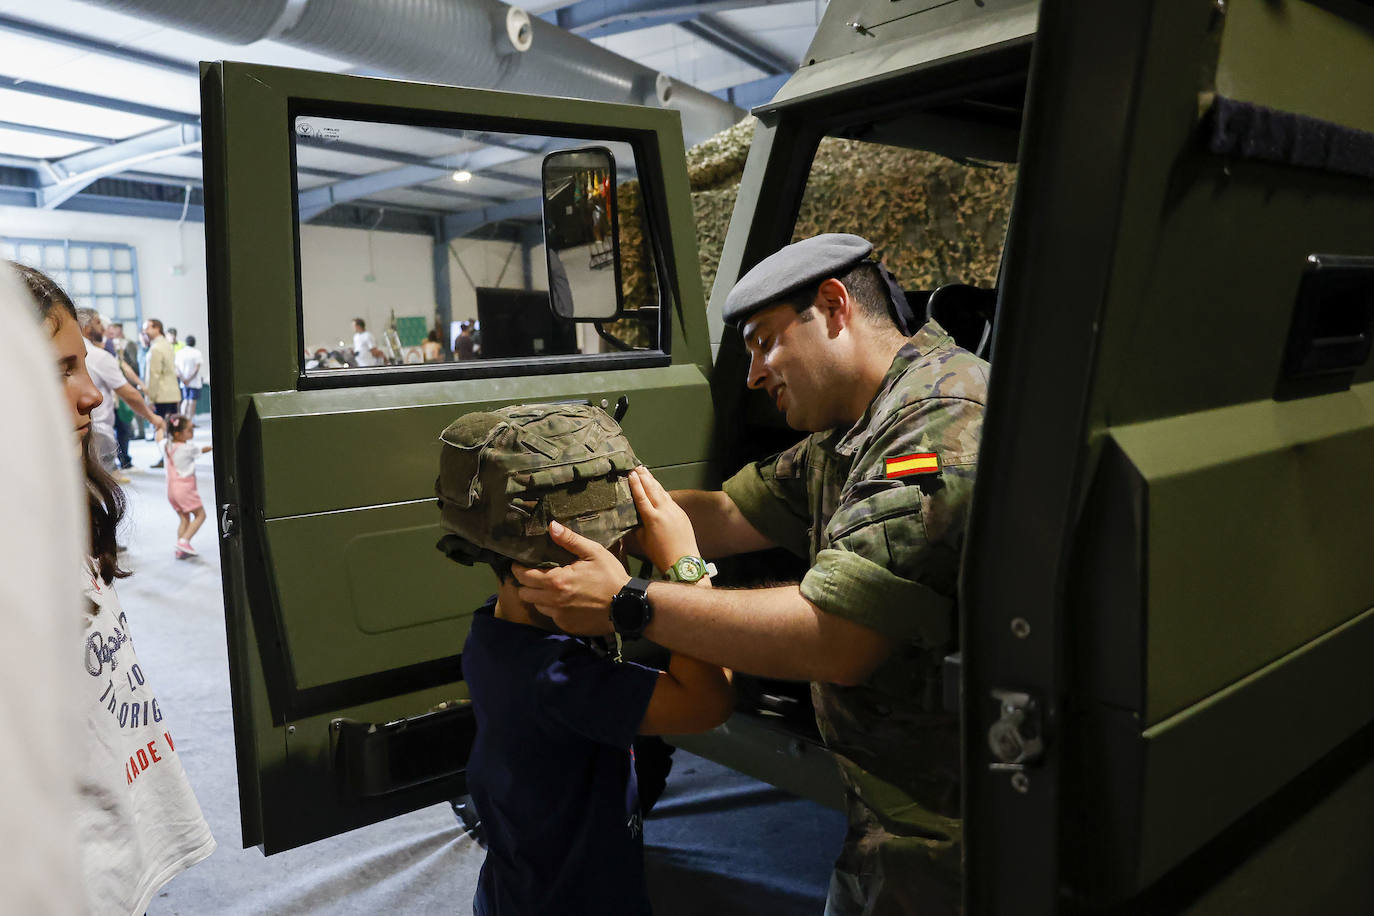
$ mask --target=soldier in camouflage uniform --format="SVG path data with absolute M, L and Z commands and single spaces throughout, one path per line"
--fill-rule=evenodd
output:
M 958 564 L 980 439 L 987 385 L 987 363 L 960 349 L 934 320 L 906 339 L 887 311 L 894 307 L 890 275 L 867 259 L 873 247 L 857 236 L 826 235 L 787 246 L 747 273 L 727 298 L 725 319 L 741 328 L 751 357 L 748 384 L 768 391 L 790 425 L 812 434 L 778 456 L 746 466 L 716 494 L 687 491 L 672 494 L 692 519 L 705 557 L 779 545 L 809 559 L 811 566 L 798 587 L 694 594 L 657 582 L 648 591 L 654 617 L 645 634 L 666 646 L 739 670 L 765 676 L 810 680 L 820 732 L 839 763 L 846 787 L 850 826 L 832 879 L 827 914 L 956 913 L 959 909 L 960 824 L 958 720 L 943 710 L 939 661 L 953 647 Z M 523 596 L 572 632 L 601 632 L 607 601 L 623 578 L 596 578 L 596 569 L 608 569 L 590 544 L 566 537 L 559 541 L 584 560 L 550 574 L 516 568 Z

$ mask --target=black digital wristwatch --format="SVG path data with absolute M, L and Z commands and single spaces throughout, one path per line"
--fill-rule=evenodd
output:
M 610 618 L 617 636 L 627 639 L 635 639 L 640 637 L 652 619 L 652 609 L 647 596 L 648 580 L 641 578 L 633 578 L 611 599 Z

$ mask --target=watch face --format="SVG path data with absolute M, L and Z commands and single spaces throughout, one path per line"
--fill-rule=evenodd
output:
M 627 588 L 614 597 L 611 604 L 611 615 L 613 626 L 618 633 L 632 637 L 638 637 L 648 623 L 650 614 L 648 599 L 642 591 L 631 591 Z
M 705 575 L 705 567 L 703 561 L 695 557 L 683 557 L 675 564 L 679 578 L 685 581 L 697 581 Z

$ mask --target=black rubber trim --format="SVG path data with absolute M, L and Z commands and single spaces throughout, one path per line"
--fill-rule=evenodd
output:
M 1255 103 L 1240 101 L 1217 95 L 1206 117 L 1206 140 L 1208 151 L 1217 154 L 1282 164 L 1337 174 L 1374 178 L 1374 134 L 1313 117 L 1269 108 Z
M 345 680 L 302 689 L 293 689 L 286 699 L 285 720 L 290 721 L 328 713 L 332 713 L 373 702 L 462 681 L 461 655 L 452 655 L 436 659 Z

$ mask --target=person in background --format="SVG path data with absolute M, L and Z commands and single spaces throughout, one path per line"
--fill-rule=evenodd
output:
M 354 331 L 353 348 L 357 367 L 372 367 L 380 364 L 382 355 L 372 335 L 366 328 L 366 323 L 363 318 L 359 317 L 353 320 Z
M 169 502 L 179 518 L 175 555 L 178 560 L 198 555 L 189 541 L 203 524 L 206 516 L 197 486 L 196 473 L 196 461 L 199 455 L 210 452 L 213 446 L 197 446 L 192 442 L 194 423 L 190 416 L 176 415 L 168 422 L 166 439 L 161 440 L 161 449 L 166 460 L 167 492 Z
M 430 331 L 422 346 L 424 362 L 429 363 L 442 361 L 443 355 L 443 350 L 441 341 L 437 329 Z
M 87 347 L 86 363 L 88 372 L 102 395 L 102 404 L 92 412 L 92 435 L 96 437 L 97 453 L 106 469 L 113 472 L 129 467 L 131 462 L 127 463 L 127 435 L 122 449 L 118 440 L 116 398 L 120 399 L 158 428 L 164 425 L 162 419 L 151 409 L 132 383 L 128 381 L 119 361 L 101 346 L 104 336 L 104 328 L 101 316 L 94 309 L 82 308 L 77 311 L 78 322 Z M 117 474 L 116 481 L 127 484 L 128 478 Z
M 123 324 L 116 322 L 105 322 L 105 348 L 117 358 L 126 377 L 139 393 L 143 394 L 141 378 L 137 371 L 138 359 L 138 347 L 134 342 L 125 338 Z M 122 399 L 116 406 L 115 430 L 121 471 L 133 467 L 128 450 L 128 443 L 136 435 L 141 439 L 143 435 L 143 417 L 132 410 Z
M 136 350 L 136 367 L 141 387 L 148 374 L 148 365 L 152 341 L 141 325 Z M 154 438 L 141 422 L 139 427 L 139 437 L 146 440 Z M 148 398 L 148 391 L 143 387 L 143 395 Z
M 139 380 L 141 376 L 138 371 L 139 361 L 139 346 L 132 340 L 128 339 L 125 335 L 123 323 L 118 322 L 105 322 L 106 348 L 111 351 L 113 355 L 120 359 L 122 364 L 128 367 L 127 372 L 133 380 Z
M 454 346 L 455 358 L 461 361 L 473 359 L 475 354 L 475 341 L 472 321 L 465 321 L 460 324 L 460 333 L 455 339 Z
M 188 335 L 185 346 L 174 353 L 174 360 L 181 391 L 180 413 L 184 416 L 194 417 L 202 383 L 201 376 L 203 365 L 203 355 L 196 347 L 196 339 L 194 335 Z
M 106 316 L 102 315 L 101 318 L 105 333 L 104 339 L 101 345 L 103 349 L 118 360 L 120 358 L 119 347 L 113 336 L 112 328 L 113 324 Z
M 74 431 L 74 442 L 84 470 L 89 526 L 84 563 L 73 557 L 71 573 L 85 595 L 81 634 L 83 662 L 71 656 L 84 721 L 70 725 L 80 735 L 74 758 L 78 777 L 75 824 L 80 850 L 80 871 L 87 912 L 96 916 L 129 916 L 144 913 L 161 887 L 182 871 L 213 853 L 215 842 L 184 771 L 163 709 L 135 653 L 128 614 L 122 609 L 113 583 L 130 574 L 119 566 L 115 537 L 126 507 L 125 496 L 96 458 L 90 433 L 90 415 L 103 399 L 86 369 L 87 351 L 71 300 L 50 278 L 35 269 L 11 264 L 26 286 L 48 335 L 66 399 L 61 415 Z M 15 838 L 27 845 L 28 836 Z
M 185 345 L 178 339 L 178 330 L 174 327 L 167 328 L 167 336 L 172 347 L 174 354 L 180 351 Z
M 149 342 L 145 386 L 156 413 L 165 421 L 179 412 L 181 393 L 176 373 L 174 352 L 170 342 L 164 333 L 162 321 L 148 318 L 144 323 L 143 334 Z M 151 468 L 162 468 L 164 464 L 161 458 Z

